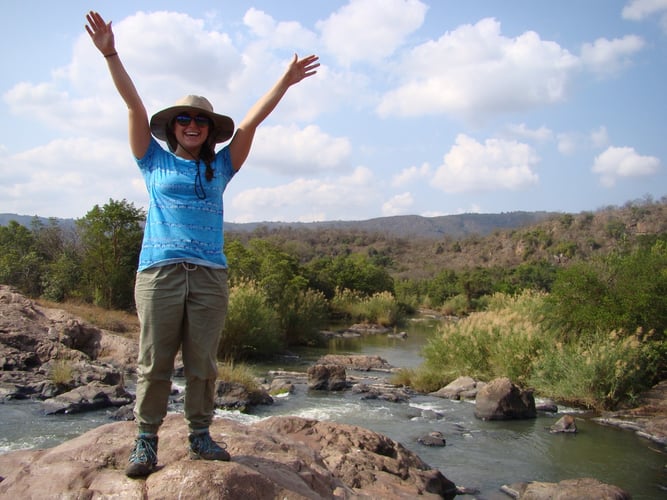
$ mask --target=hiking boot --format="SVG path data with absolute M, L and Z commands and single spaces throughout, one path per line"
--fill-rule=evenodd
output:
M 158 437 L 155 435 L 140 435 L 135 439 L 135 446 L 129 457 L 129 463 L 126 468 L 125 472 L 127 476 L 132 478 L 137 477 L 145 477 L 153 472 L 157 464 Z
M 192 433 L 189 435 L 190 447 L 190 459 L 196 459 L 211 460 L 226 461 L 230 461 L 230 454 L 223 448 L 227 446 L 223 442 L 223 447 L 219 446 L 215 441 L 213 441 L 208 431 L 198 433 Z

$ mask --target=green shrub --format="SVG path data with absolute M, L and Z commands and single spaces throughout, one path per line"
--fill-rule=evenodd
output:
M 319 333 L 327 318 L 327 300 L 322 292 L 309 289 L 304 289 L 295 293 L 293 299 L 289 301 L 284 301 L 285 305 L 281 311 L 281 321 L 288 345 L 316 345 L 321 343 L 322 339 Z
M 391 292 L 379 292 L 369 296 L 365 296 L 359 292 L 346 289 L 337 289 L 335 295 L 330 302 L 330 306 L 335 315 L 345 317 L 353 321 L 360 321 L 380 324 L 386 326 L 392 326 L 398 324 L 404 317 L 404 309 Z
M 230 289 L 229 305 L 218 351 L 218 359 L 233 360 L 270 357 L 281 349 L 284 343 L 281 335 L 277 316 L 274 310 L 269 306 L 265 292 L 252 281 L 241 281 Z

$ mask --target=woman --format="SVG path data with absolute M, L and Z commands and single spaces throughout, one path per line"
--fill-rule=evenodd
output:
M 189 428 L 190 456 L 195 459 L 230 460 L 229 453 L 210 438 L 209 427 L 213 418 L 217 346 L 224 322 L 228 302 L 227 264 L 223 249 L 223 192 L 228 182 L 242 166 L 249 154 L 256 128 L 274 109 L 289 87 L 314 74 L 319 64 L 316 55 L 300 59 L 296 55 L 281 78 L 248 112 L 235 131 L 232 119 L 214 112 L 208 100 L 199 96 L 186 96 L 174 105 L 155 114 L 149 121 L 146 109 L 116 50 L 112 29 L 96 11 L 87 13 L 86 29 L 95 45 L 106 59 L 113 82 L 128 108 L 130 147 L 146 183 L 150 201 L 135 287 L 135 300 L 141 327 L 135 412 L 139 432 L 125 472 L 129 477 L 142 477 L 151 473 L 157 465 L 158 430 L 166 414 L 175 357 L 180 347 L 182 351 L 186 384 L 184 412 Z M 231 138 L 231 142 L 216 153 L 214 146 Z M 167 141 L 169 152 L 162 148 L 155 138 Z

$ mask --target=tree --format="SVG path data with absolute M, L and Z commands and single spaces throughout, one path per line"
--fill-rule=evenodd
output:
M 27 295 L 35 297 L 41 294 L 41 276 L 44 260 L 36 250 L 34 237 L 27 228 L 12 219 L 7 226 L 0 227 L 0 283 L 15 286 Z
M 133 305 L 134 276 L 136 272 L 143 233 L 142 223 L 146 220 L 144 211 L 125 200 L 117 201 L 111 199 L 101 209 L 97 204 L 82 218 L 75 221 L 79 230 L 83 250 L 82 273 L 88 298 L 98 305 L 108 308 L 131 309 Z

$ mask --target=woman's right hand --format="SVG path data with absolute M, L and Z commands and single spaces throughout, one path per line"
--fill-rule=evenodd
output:
M 99 13 L 92 11 L 90 11 L 86 16 L 88 23 L 85 27 L 93 42 L 101 53 L 106 56 L 115 52 L 115 46 L 114 35 L 111 26 L 111 21 L 107 25 Z

